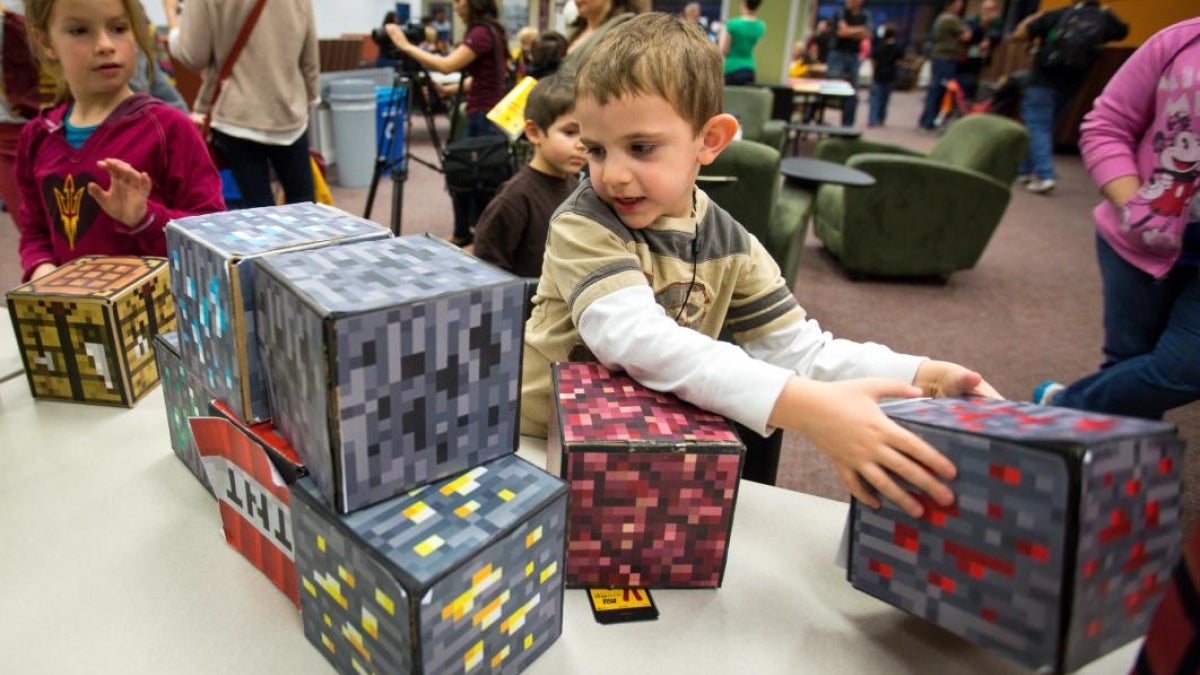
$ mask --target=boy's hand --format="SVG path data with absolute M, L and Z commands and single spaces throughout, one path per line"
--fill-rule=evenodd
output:
M 97 162 L 97 166 L 109 172 L 111 184 L 109 190 L 104 190 L 96 183 L 89 183 L 88 192 L 108 215 L 131 228 L 136 227 L 145 216 L 147 208 L 147 199 L 153 186 L 147 173 L 138 171 L 124 161 L 117 159 L 105 159 Z
M 878 493 L 894 502 L 916 519 L 925 512 L 920 503 L 894 480 L 893 474 L 898 475 L 931 497 L 938 504 L 947 506 L 954 501 L 954 495 L 940 479 L 951 479 L 957 474 L 954 465 L 930 445 L 886 416 L 879 408 L 878 400 L 891 397 L 908 398 L 922 395 L 917 387 L 896 380 L 878 379 L 859 379 L 828 383 L 794 377 L 788 382 L 776 403 L 771 416 L 771 424 L 803 432 L 832 462 L 840 478 L 855 497 L 871 508 L 879 508 Z
M 977 373 L 957 364 L 943 361 L 926 360 L 920 365 L 912 383 L 921 389 L 922 395 L 933 398 L 971 395 L 997 399 L 1003 398 L 998 392 Z

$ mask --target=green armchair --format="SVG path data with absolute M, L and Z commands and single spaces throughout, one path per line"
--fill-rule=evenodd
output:
M 963 117 L 950 126 L 928 156 L 894 145 L 831 137 L 817 143 L 815 157 L 841 163 L 872 175 L 878 183 L 870 188 L 823 185 L 818 189 L 814 211 L 814 233 L 851 276 L 947 277 L 950 273 L 975 267 L 1009 203 L 1013 181 L 1028 144 L 1028 134 L 1019 123 L 996 115 L 980 114 Z
M 813 203 L 814 193 L 795 186 L 781 184 L 780 154 L 776 149 L 755 141 L 735 140 L 728 145 L 713 163 L 701 169 L 698 184 L 709 196 L 760 241 L 779 266 L 790 288 L 794 287 L 807 229 L 807 222 Z
M 772 119 L 774 103 L 774 95 L 770 89 L 762 86 L 748 85 L 744 86 L 726 86 L 724 92 L 723 111 L 736 116 L 742 128 L 742 139 L 762 143 L 781 151 L 785 138 L 785 120 Z

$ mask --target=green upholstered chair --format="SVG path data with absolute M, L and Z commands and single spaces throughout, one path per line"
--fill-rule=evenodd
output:
M 750 85 L 744 86 L 726 86 L 724 93 L 723 111 L 736 116 L 742 128 L 742 139 L 759 142 L 782 151 L 785 134 L 785 121 L 772 118 L 774 103 L 774 96 L 771 90 L 765 87 Z
M 780 153 L 773 147 L 747 140 L 735 140 L 728 145 L 711 165 L 702 167 L 698 183 L 711 199 L 727 211 L 761 242 L 779 266 L 790 288 L 794 288 L 801 254 L 807 230 L 807 220 L 813 204 L 814 192 L 794 186 L 781 184 Z
M 815 157 L 841 163 L 872 175 L 878 181 L 874 187 L 847 187 L 825 184 L 819 188 L 814 209 L 814 233 L 852 276 L 946 277 L 953 272 L 975 267 L 1008 205 L 1017 170 L 1028 143 L 1028 134 L 1019 123 L 996 115 L 978 114 L 965 117 L 952 124 L 927 156 L 898 146 L 830 137 L 817 143 Z

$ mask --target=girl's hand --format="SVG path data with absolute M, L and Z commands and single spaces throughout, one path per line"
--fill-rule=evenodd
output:
M 36 280 L 44 276 L 58 268 L 54 263 L 42 263 L 35 267 L 30 276 L 30 281 Z
M 406 36 L 401 26 L 394 23 L 387 23 L 384 27 L 387 34 L 397 48 L 402 51 L 411 45 Z
M 89 183 L 88 192 L 108 215 L 131 228 L 135 227 L 144 219 L 147 208 L 147 200 L 153 185 L 147 173 L 138 171 L 124 161 L 117 159 L 103 159 L 96 164 L 109 173 L 111 183 L 109 190 L 103 190 L 98 183 Z

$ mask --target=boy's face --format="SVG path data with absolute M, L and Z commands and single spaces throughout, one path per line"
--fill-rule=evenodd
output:
M 585 96 L 577 100 L 576 113 L 581 126 L 583 144 L 587 151 L 591 182 L 599 197 L 613 208 L 625 225 L 632 229 L 644 229 L 661 216 L 686 217 L 692 213 L 694 185 L 700 166 L 712 162 L 733 136 L 737 123 L 730 115 L 713 116 L 699 134 L 660 96 L 639 94 L 609 101 L 605 106 Z
M 544 173 L 560 177 L 577 174 L 581 171 L 586 162 L 585 150 L 580 140 L 580 125 L 574 111 L 559 116 L 549 128 L 544 130 L 531 121 L 526 122 L 526 135 L 536 149 L 532 163 L 535 168 Z

